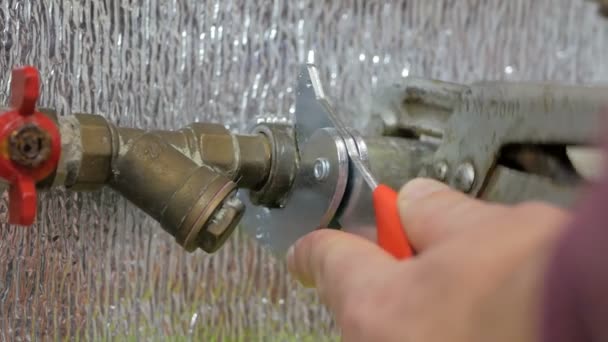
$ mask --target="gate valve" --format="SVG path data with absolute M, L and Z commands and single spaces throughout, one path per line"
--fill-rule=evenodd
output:
M 20 225 L 32 225 L 36 216 L 37 204 L 36 183 L 50 175 L 56 169 L 61 151 L 60 135 L 58 127 L 52 119 L 36 110 L 36 105 L 40 92 L 40 82 L 38 70 L 30 66 L 13 69 L 11 84 L 10 111 L 0 114 L 0 177 L 10 184 L 9 193 L 9 223 Z

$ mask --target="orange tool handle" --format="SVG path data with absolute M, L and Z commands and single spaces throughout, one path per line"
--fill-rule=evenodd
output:
M 402 224 L 397 205 L 397 192 L 385 185 L 379 184 L 373 192 L 373 203 L 376 217 L 377 233 L 377 239 L 379 246 L 391 254 L 396 258 L 402 260 L 413 256 L 414 253 Z

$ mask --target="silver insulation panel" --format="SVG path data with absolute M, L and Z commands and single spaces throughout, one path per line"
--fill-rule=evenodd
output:
M 331 94 L 343 105 L 344 113 L 369 105 L 368 96 L 375 87 L 408 75 L 436 78 L 447 81 L 512 80 L 596 83 L 608 81 L 608 20 L 601 20 L 594 3 L 582 0 L 420 0 L 386 1 L 364 0 L 321 1 L 151 0 L 1 0 L 0 5 L 0 104 L 8 100 L 10 70 L 14 65 L 33 64 L 40 68 L 44 85 L 41 105 L 56 108 L 62 116 L 75 112 L 100 112 L 118 124 L 150 128 L 176 128 L 193 121 L 220 121 L 237 130 L 243 129 L 251 118 L 263 114 L 291 117 L 294 109 L 294 90 L 298 63 L 310 61 L 318 64 Z M 332 320 L 310 291 L 302 290 L 286 273 L 283 264 L 239 233 L 217 255 L 187 254 L 147 216 L 108 190 L 90 194 L 76 194 L 58 190 L 42 196 L 37 225 L 27 228 L 2 225 L 0 232 L 0 341 L 63 339 L 108 340 L 228 340 L 251 341 L 326 340 L 337 336 Z M 5 201 L 0 208 L 0 218 L 5 220 L 7 209 Z

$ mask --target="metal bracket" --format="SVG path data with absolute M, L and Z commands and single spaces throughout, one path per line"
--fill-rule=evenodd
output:
M 322 87 L 317 68 L 313 65 L 305 65 L 300 70 L 298 77 L 295 123 L 295 133 L 299 157 L 299 167 L 291 191 L 283 202 L 283 208 L 269 208 L 252 205 L 251 200 L 245 193 L 241 193 L 240 197 L 248 208 L 242 221 L 242 227 L 262 245 L 266 246 L 279 256 L 284 255 L 289 247 L 300 237 L 319 227 L 328 227 L 336 214 L 346 191 L 349 173 L 349 161 L 347 145 L 335 129 L 327 113 L 332 107 Z

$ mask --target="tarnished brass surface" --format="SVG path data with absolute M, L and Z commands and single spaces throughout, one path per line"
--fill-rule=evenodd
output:
M 140 208 L 149 214 L 158 218 L 166 206 L 166 202 L 176 191 L 181 185 L 185 183 L 198 168 L 197 164 L 193 162 L 155 134 L 144 134 L 130 143 L 127 151 L 122 155 L 117 156 L 113 166 L 113 176 L 110 182 L 111 187 L 116 188 Z
M 104 117 L 96 115 L 86 114 L 75 114 L 80 126 L 80 137 L 82 149 L 82 157 L 77 179 L 71 189 L 78 190 L 93 190 L 101 188 L 109 179 L 111 171 L 112 143 L 112 137 L 109 124 Z
M 267 138 L 261 135 L 237 135 L 232 133 L 222 125 L 210 123 L 194 123 L 178 131 L 160 131 L 156 133 L 194 161 L 202 165 L 207 165 L 220 171 L 232 179 L 238 182 L 239 187 L 253 189 L 260 187 L 267 178 L 270 168 L 270 144 Z
M 234 228 L 236 223 L 223 221 L 223 227 L 214 226 L 214 233 L 208 233 L 204 227 L 213 220 L 213 215 L 220 211 L 236 186 L 230 179 L 206 166 L 200 166 L 180 152 L 156 133 L 146 133 L 130 141 L 125 153 L 118 155 L 113 164 L 113 175 L 110 183 L 111 187 L 120 193 L 144 211 L 161 223 L 162 227 L 175 237 L 177 242 L 190 252 L 199 247 L 209 252 L 216 250 Z M 238 220 L 240 212 L 232 215 Z
M 235 135 L 221 125 L 210 123 L 195 123 L 177 131 L 159 131 L 147 132 L 141 129 L 118 127 L 110 123 L 103 116 L 88 114 L 78 114 L 58 119 L 62 135 L 62 159 L 56 173 L 38 185 L 45 188 L 62 185 L 74 190 L 93 190 L 109 185 L 159 222 L 189 252 L 199 247 L 208 252 L 215 252 L 232 233 L 243 213 L 245 206 L 235 197 L 237 186 L 256 190 L 264 187 L 271 171 L 271 136 L 267 134 L 249 135 Z M 286 192 L 289 186 L 284 186 L 274 190 Z M 57 119 L 51 110 L 48 114 Z M 281 177 L 273 174 L 273 178 Z
M 39 182 L 38 181 L 37 187 L 44 189 L 51 187 L 55 178 L 56 174 L 56 170 L 54 170 L 51 174 L 44 179 Z M 53 109 L 47 108 L 38 108 L 37 110 L 42 113 L 44 114 L 56 123 L 58 122 L 57 114 L 56 113 Z M 5 111 L 9 109 L 7 108 L 0 108 L 0 113 Z M 2 185 L 0 181 L 0 189 L 2 189 Z
M 271 156 L 270 167 L 267 180 L 262 187 L 250 192 L 250 199 L 253 204 L 276 208 L 281 207 L 293 184 L 297 170 L 298 164 L 297 150 L 292 126 L 276 124 L 263 124 L 254 128 L 253 132 L 259 136 L 264 136 L 270 144 L 271 152 L 268 154 Z
M 238 182 L 239 186 L 251 189 L 257 189 L 261 187 L 267 179 L 270 171 L 271 163 L 271 153 L 270 144 L 266 136 L 260 135 L 236 135 L 236 141 L 238 145 L 240 165 L 239 171 Z
M 205 165 L 214 169 L 238 183 L 241 188 L 258 189 L 263 185 L 270 171 L 271 158 L 270 143 L 265 135 L 239 135 L 231 133 L 223 125 L 211 123 L 194 123 L 184 128 L 176 131 L 153 131 L 156 135 L 199 166 Z M 77 170 L 72 170 L 72 181 L 65 185 L 75 190 L 95 190 L 105 185 L 111 176 L 111 161 L 126 145 L 146 132 L 136 128 L 117 127 L 110 123 L 102 116 L 90 114 L 75 114 L 76 122 L 71 130 L 79 132 L 78 136 L 67 137 L 72 147 L 75 143 L 82 155 Z

